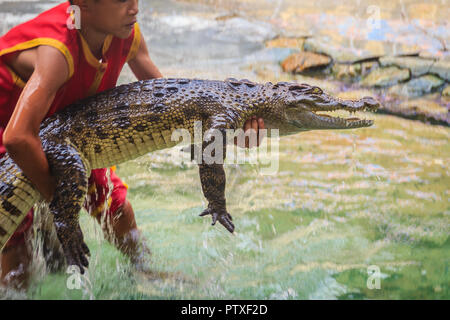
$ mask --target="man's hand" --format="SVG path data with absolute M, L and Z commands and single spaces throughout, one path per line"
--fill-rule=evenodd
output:
M 259 147 L 260 143 L 261 143 L 265 136 L 262 132 L 260 134 L 259 130 L 265 129 L 264 122 L 262 118 L 256 118 L 255 116 L 246 121 L 243 128 L 245 136 L 245 140 L 241 135 L 239 137 L 235 137 L 234 144 L 242 148 L 248 148 Z M 238 142 L 245 142 L 243 144 Z

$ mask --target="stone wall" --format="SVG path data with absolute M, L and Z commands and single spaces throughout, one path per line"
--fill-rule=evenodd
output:
M 278 37 L 267 42 L 266 47 L 276 47 L 295 48 L 299 51 L 292 54 L 281 63 L 284 72 L 312 75 L 321 75 L 344 82 L 354 87 L 367 88 L 373 90 L 383 105 L 381 112 L 400 115 L 408 118 L 421 120 L 436 124 L 450 124 L 448 113 L 450 109 L 450 51 L 429 52 L 413 47 L 399 46 L 394 50 L 392 45 L 378 46 L 372 50 L 373 45 L 368 41 L 359 41 L 350 47 L 345 43 L 337 43 L 323 38 L 307 37 Z

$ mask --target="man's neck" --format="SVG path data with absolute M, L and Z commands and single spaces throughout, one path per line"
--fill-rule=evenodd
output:
M 84 28 L 82 27 L 80 31 L 82 35 L 86 41 L 92 53 L 96 58 L 100 60 L 102 57 L 102 53 L 103 45 L 107 35 L 103 33 L 95 31 L 94 29 L 86 27 Z

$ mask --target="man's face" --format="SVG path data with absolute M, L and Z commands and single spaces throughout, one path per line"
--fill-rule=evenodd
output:
M 87 3 L 86 12 L 88 17 L 90 26 L 101 32 L 107 34 L 111 34 L 119 38 L 125 39 L 129 37 L 134 27 L 135 22 L 137 21 L 138 5 L 138 0 L 88 0 Z

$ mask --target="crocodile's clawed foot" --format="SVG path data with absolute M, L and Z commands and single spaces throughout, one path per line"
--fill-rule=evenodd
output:
M 206 208 L 199 216 L 213 215 L 212 216 L 212 225 L 214 226 L 218 220 L 230 233 L 233 233 L 235 228 L 234 224 L 232 222 L 232 217 L 229 213 L 224 210 L 215 210 L 210 208 Z
M 80 273 L 84 275 L 84 269 L 89 266 L 89 262 L 87 258 L 90 254 L 89 249 L 85 243 L 83 237 L 82 231 L 78 224 L 75 228 L 70 228 L 67 223 L 61 222 L 55 222 L 55 226 L 57 234 L 62 246 L 67 263 L 68 266 L 75 265 L 80 269 Z

